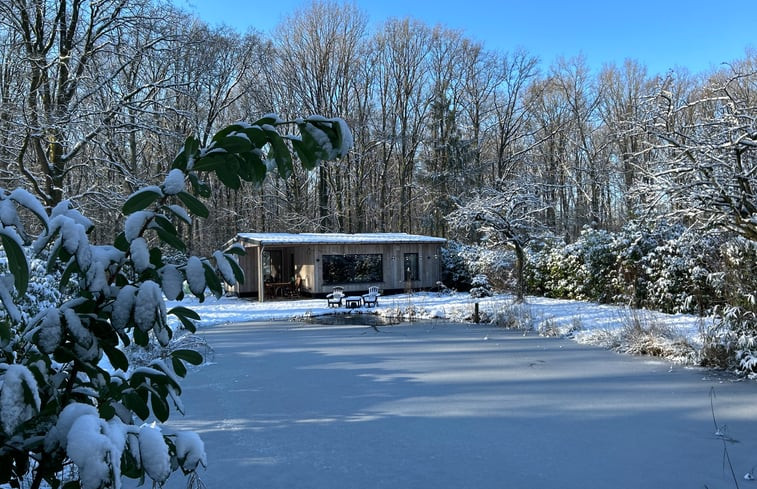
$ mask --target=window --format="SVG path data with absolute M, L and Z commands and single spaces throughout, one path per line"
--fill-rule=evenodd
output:
M 324 285 L 334 284 L 355 283 L 383 282 L 383 258 L 381 254 L 356 254 L 352 255 L 322 255 L 323 264 L 322 271 Z
M 404 253 L 404 281 L 410 281 L 419 280 L 419 257 L 418 253 Z

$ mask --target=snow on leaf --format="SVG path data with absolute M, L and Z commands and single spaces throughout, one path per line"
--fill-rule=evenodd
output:
M 185 186 L 185 175 L 183 171 L 179 169 L 172 169 L 168 174 L 163 184 L 163 192 L 167 195 L 175 195 L 184 190 Z
M 139 430 L 139 447 L 141 463 L 147 475 L 156 482 L 163 483 L 168 477 L 171 471 L 170 469 L 171 465 L 168 447 L 159 429 L 151 425 L 142 425 Z
M 77 466 L 81 489 L 97 489 L 103 487 L 118 487 L 120 483 L 120 460 L 125 446 L 126 432 L 123 425 L 118 420 L 108 423 L 95 414 L 84 414 L 75 419 L 67 436 L 66 450 L 68 455 Z
M 166 323 L 166 313 L 161 290 L 158 284 L 153 281 L 148 280 L 141 284 L 137 293 L 134 308 L 134 317 L 135 323 L 140 330 L 146 332 L 153 328 L 154 326 Z
M 183 287 L 184 277 L 180 270 L 175 265 L 169 264 L 160 268 L 158 272 L 160 277 L 163 292 L 168 300 L 175 300 L 180 296 Z
M 145 239 L 139 236 L 130 242 L 130 251 L 135 270 L 140 273 L 152 267 L 150 260 L 150 253 L 149 248 Z
M 51 353 L 59 346 L 62 339 L 62 328 L 60 318 L 60 314 L 58 310 L 54 308 L 50 308 L 45 312 L 40 325 L 38 340 L 38 345 L 44 353 Z
M 130 242 L 139 237 L 146 226 L 147 221 L 153 217 L 155 213 L 148 211 L 138 211 L 129 215 L 126 219 L 124 226 L 125 239 Z
M 188 259 L 185 270 L 187 281 L 191 292 L 198 297 L 202 295 L 206 287 L 205 271 L 201 261 L 197 256 L 193 256 Z
M 114 328 L 119 331 L 125 328 L 133 312 L 136 296 L 137 288 L 131 285 L 125 285 L 118 293 L 112 307 L 111 318 L 111 322 Z
M 212 254 L 216 262 L 216 267 L 225 281 L 230 285 L 236 285 L 236 279 L 233 270 L 226 257 L 221 251 L 216 251 Z
M 189 471 L 197 469 L 200 464 L 204 467 L 207 466 L 207 461 L 204 444 L 198 434 L 194 432 L 180 432 L 176 434 L 175 445 L 177 459 L 185 471 Z
M 10 193 L 9 198 L 32 212 L 47 226 L 48 217 L 44 207 L 36 197 L 26 190 L 21 188 L 16 188 Z
M 75 345 L 74 349 L 76 354 L 84 361 L 92 361 L 98 359 L 100 352 L 99 345 L 96 337 L 81 321 L 77 313 L 72 309 L 68 308 L 64 310 L 64 316 L 66 324 L 66 328 L 72 335 L 75 341 Z
M 0 423 L 6 434 L 12 435 L 20 424 L 31 419 L 40 408 L 41 403 L 36 380 L 30 370 L 24 365 L 15 364 L 7 366 L 3 375 L 3 383 L 0 392 Z M 31 393 L 32 399 L 28 400 L 25 391 Z

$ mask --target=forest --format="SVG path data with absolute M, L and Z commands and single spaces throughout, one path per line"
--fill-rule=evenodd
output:
M 757 235 L 757 102 L 757 52 L 745 47 L 744 56 L 702 74 L 675 67 L 664 73 L 649 73 L 641 60 L 628 59 L 593 72 L 582 55 L 546 62 L 517 47 L 510 52 L 492 51 L 459 31 L 406 18 L 389 20 L 371 31 L 368 17 L 355 5 L 318 0 L 285 17 L 270 35 L 210 25 L 178 8 L 154 0 L 82 2 L 4 0 L 0 5 L 0 182 L 4 188 L 24 187 L 50 209 L 65 200 L 97 224 L 90 237 L 94 243 L 109 241 L 123 225 L 122 204 L 137 189 L 161 181 L 186 136 L 195 135 L 203 146 L 220 127 L 274 113 L 286 121 L 312 114 L 343 118 L 352 130 L 352 150 L 344 157 L 315 166 L 293 165 L 291 175 L 280 175 L 273 163 L 263 183 L 243 181 L 219 170 L 210 180 L 207 205 L 215 218 L 179 225 L 191 253 L 209 253 L 240 232 L 406 232 L 446 237 L 456 246 L 475 246 L 480 251 L 453 255 L 448 262 L 468 260 L 450 279 L 463 286 L 477 273 L 489 273 L 496 282 L 543 294 L 650 305 L 646 298 L 664 310 L 705 312 L 728 301 L 723 291 L 746 290 L 754 303 L 751 280 L 734 289 L 722 279 L 727 275 L 752 276 Z M 595 271 L 570 273 L 570 281 L 581 282 L 604 266 L 616 282 L 612 287 L 565 284 L 565 270 L 579 265 Z M 615 242 L 606 256 L 575 249 L 584 241 Z M 485 253 L 508 249 L 505 268 Z M 699 279 L 669 277 L 699 269 Z M 580 264 L 560 263 L 556 254 Z M 671 291 L 676 279 L 687 283 Z

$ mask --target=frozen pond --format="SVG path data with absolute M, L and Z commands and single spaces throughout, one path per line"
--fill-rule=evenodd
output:
M 716 436 L 711 407 L 712 390 L 717 421 L 736 442 L 725 444 L 742 488 L 753 484 L 742 479 L 757 463 L 757 385 L 699 369 L 684 368 L 647 358 L 629 357 L 559 339 L 549 339 L 483 326 L 419 323 L 390 326 L 327 326 L 277 322 L 219 326 L 201 331 L 215 350 L 215 362 L 189 374 L 182 397 L 188 415 L 175 415 L 170 425 L 199 432 L 205 441 L 210 467 L 200 475 L 208 488 L 325 488 L 455 489 L 468 488 L 735 488 L 731 474 L 724 469 L 724 441 Z M 166 487 L 185 488 L 186 480 L 175 475 Z

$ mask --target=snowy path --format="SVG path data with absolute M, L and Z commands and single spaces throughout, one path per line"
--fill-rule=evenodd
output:
M 198 431 L 205 441 L 210 467 L 201 475 L 208 488 L 318 489 L 573 488 L 735 488 L 731 476 L 723 471 L 723 442 L 715 437 L 709 393 L 714 386 L 717 420 L 740 442 L 728 447 L 741 487 L 753 485 L 742 478 L 757 462 L 757 384 L 722 380 L 704 370 L 672 367 L 667 363 L 623 356 L 566 340 L 541 338 L 482 326 L 425 323 L 380 328 L 380 333 L 366 326 L 321 327 L 296 323 L 275 322 L 220 326 L 201 331 L 216 351 L 215 363 L 190 373 L 184 384 L 185 417 L 175 416 L 172 426 Z M 175 476 L 166 487 L 185 488 L 185 479 Z

